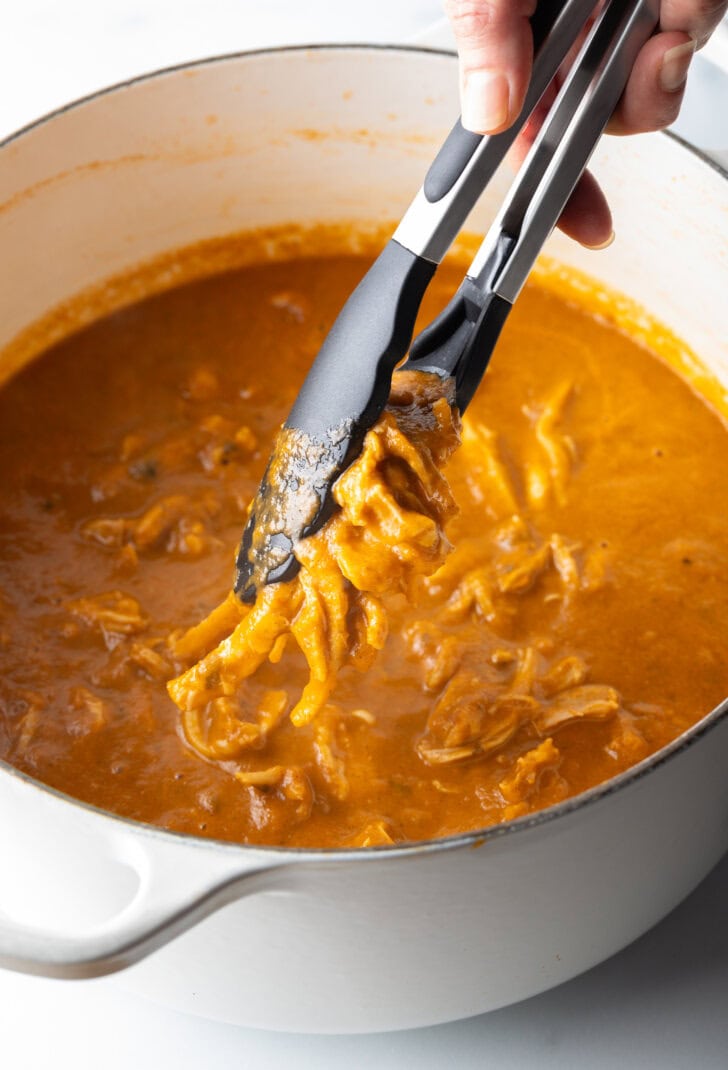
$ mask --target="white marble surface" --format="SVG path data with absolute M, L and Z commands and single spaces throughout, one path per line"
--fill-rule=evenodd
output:
M 374 41 L 390 43 L 403 41 L 442 15 L 441 0 L 301 0 L 0 0 L 0 137 L 65 102 L 137 74 L 194 59 L 252 48 L 323 41 L 350 42 Z
M 348 1065 L 353 1068 L 499 1067 L 515 1070 L 609 1070 L 616 1067 L 659 1067 L 663 1070 L 724 1070 L 728 1065 L 728 868 L 727 858 L 684 905 L 635 945 L 583 977 L 532 1000 L 483 1017 L 426 1030 L 364 1037 L 305 1037 L 265 1033 L 207 1022 L 172 1012 L 130 996 L 117 978 L 90 982 L 54 982 L 0 971 L 0 1065 L 17 1070 L 35 1070 L 52 1065 L 55 1070 L 116 1070 L 174 1065 L 176 1070 L 212 1065 L 218 1070 L 242 1066 L 263 1070 L 294 1065 L 300 1070 Z M 277 44 L 319 41 L 399 41 L 412 37 L 440 15 L 440 0 L 366 0 L 358 5 L 339 0 L 0 0 L 0 137 L 69 100 L 144 71 L 217 53 Z M 710 82 L 709 105 L 692 93 L 689 106 L 706 147 L 728 147 L 726 88 Z

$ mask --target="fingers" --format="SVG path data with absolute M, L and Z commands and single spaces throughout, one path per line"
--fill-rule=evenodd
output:
M 657 130 L 668 126 L 676 120 L 680 107 L 688 74 L 689 65 L 695 49 L 695 41 L 684 32 L 669 32 L 659 34 L 650 39 L 641 51 L 635 63 L 623 95 L 608 128 L 611 133 L 628 134 Z
M 660 12 L 660 30 L 665 31 L 681 31 L 691 36 L 696 42 L 698 47 L 702 47 L 728 10 L 728 2 L 724 0 L 662 0 Z
M 533 56 L 533 40 L 529 21 L 537 0 L 444 0 L 457 42 L 459 55 L 463 126 L 478 133 L 496 133 L 508 127 L 520 112 L 530 76 Z M 694 48 L 703 46 L 728 9 L 728 0 L 662 0 L 659 32 L 641 49 L 621 101 L 608 127 L 612 133 L 627 134 L 656 130 L 672 124 L 678 116 Z M 611 213 L 605 197 L 593 176 L 587 171 L 577 185 L 559 221 L 560 229 L 586 246 L 598 248 L 609 244 L 613 237 Z M 513 154 L 518 162 L 524 157 L 543 116 L 535 115 L 515 144 Z
M 606 248 L 614 239 L 613 221 L 607 200 L 597 181 L 590 172 L 586 171 L 580 179 L 564 209 L 558 223 L 559 228 L 567 235 L 586 247 L 593 249 Z
M 589 248 L 600 249 L 609 245 L 614 239 L 613 221 L 607 199 L 593 175 L 587 171 L 581 177 L 563 211 L 558 223 L 559 228 L 570 237 Z M 515 168 L 521 164 L 528 152 L 541 124 L 543 113 L 550 105 L 551 99 L 547 99 L 516 141 L 508 157 Z M 555 97 L 555 87 L 551 87 L 547 94 L 547 98 Z
M 645 132 L 664 128 L 674 122 L 678 115 L 693 53 L 704 44 L 728 10 L 728 0 L 662 0 L 660 16 L 660 32 L 651 39 L 640 52 L 621 101 L 609 126 L 609 132 L 623 134 Z
M 529 19 L 536 7 L 536 0 L 446 0 L 446 10 L 451 22 L 459 52 L 462 120 L 464 127 L 478 133 L 495 133 L 507 128 L 520 112 L 530 76 L 533 53 L 533 41 Z

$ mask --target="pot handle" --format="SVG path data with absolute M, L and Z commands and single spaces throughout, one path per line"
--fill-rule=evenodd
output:
M 113 973 L 135 963 L 226 904 L 246 895 L 280 886 L 279 874 L 292 868 L 290 859 L 276 852 L 174 836 L 91 809 L 40 785 L 0 762 L 0 967 L 55 978 L 91 978 Z

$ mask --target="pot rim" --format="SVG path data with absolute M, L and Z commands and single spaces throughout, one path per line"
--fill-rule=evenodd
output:
M 0 758 L 0 775 L 6 774 L 86 813 L 107 819 L 138 835 L 230 852 L 258 852 L 278 861 L 309 863 L 379 860 L 384 856 L 402 858 L 448 850 L 479 847 L 487 842 L 546 825 L 580 811 L 638 782 L 698 742 L 728 716 L 727 698 L 669 744 L 617 776 L 562 802 L 518 819 L 446 837 L 392 846 L 338 848 L 308 848 L 238 843 L 179 832 L 123 816 L 78 799 L 46 784 Z M 344 52 L 399 52 L 455 58 L 454 50 L 418 45 L 356 42 L 350 43 L 327 42 L 263 47 L 216 55 L 159 68 L 101 88 L 46 113 L 0 140 L 0 151 L 26 135 L 67 113 L 100 98 L 148 81 L 189 70 L 268 55 L 318 51 Z M 672 132 L 662 130 L 659 135 L 670 139 L 724 179 L 728 181 L 728 171 L 708 155 Z
M 222 63 L 281 53 L 330 52 L 398 52 L 455 58 L 457 54 L 453 49 L 417 44 L 354 41 L 356 42 L 315 42 L 262 47 L 217 54 L 165 66 L 124 79 L 76 98 L 40 116 L 0 139 L 0 150 L 29 133 L 66 113 L 102 97 L 163 76 Z M 656 132 L 675 142 L 700 160 L 724 179 L 728 179 L 728 170 L 709 155 L 672 131 L 664 130 Z

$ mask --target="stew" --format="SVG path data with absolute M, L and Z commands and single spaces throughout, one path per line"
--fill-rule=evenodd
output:
M 320 581 L 312 595 L 290 585 L 267 589 L 258 638 L 231 674 L 214 647 L 250 619 L 229 593 L 237 544 L 275 434 L 334 315 L 369 263 L 362 255 L 315 255 L 260 263 L 158 294 L 101 320 L 48 350 L 0 390 L 0 756 L 49 784 L 108 810 L 180 831 L 236 841 L 311 846 L 371 846 L 444 836 L 519 817 L 596 785 L 647 757 L 705 714 L 728 693 L 728 563 L 726 425 L 701 396 L 634 337 L 552 286 L 528 285 L 508 324 L 486 378 L 461 425 L 440 387 L 399 380 L 376 441 L 336 486 L 340 512 L 308 561 Z M 463 266 L 444 266 L 422 307 L 429 320 L 457 285 Z M 388 550 L 363 544 L 377 526 L 389 534 Z

